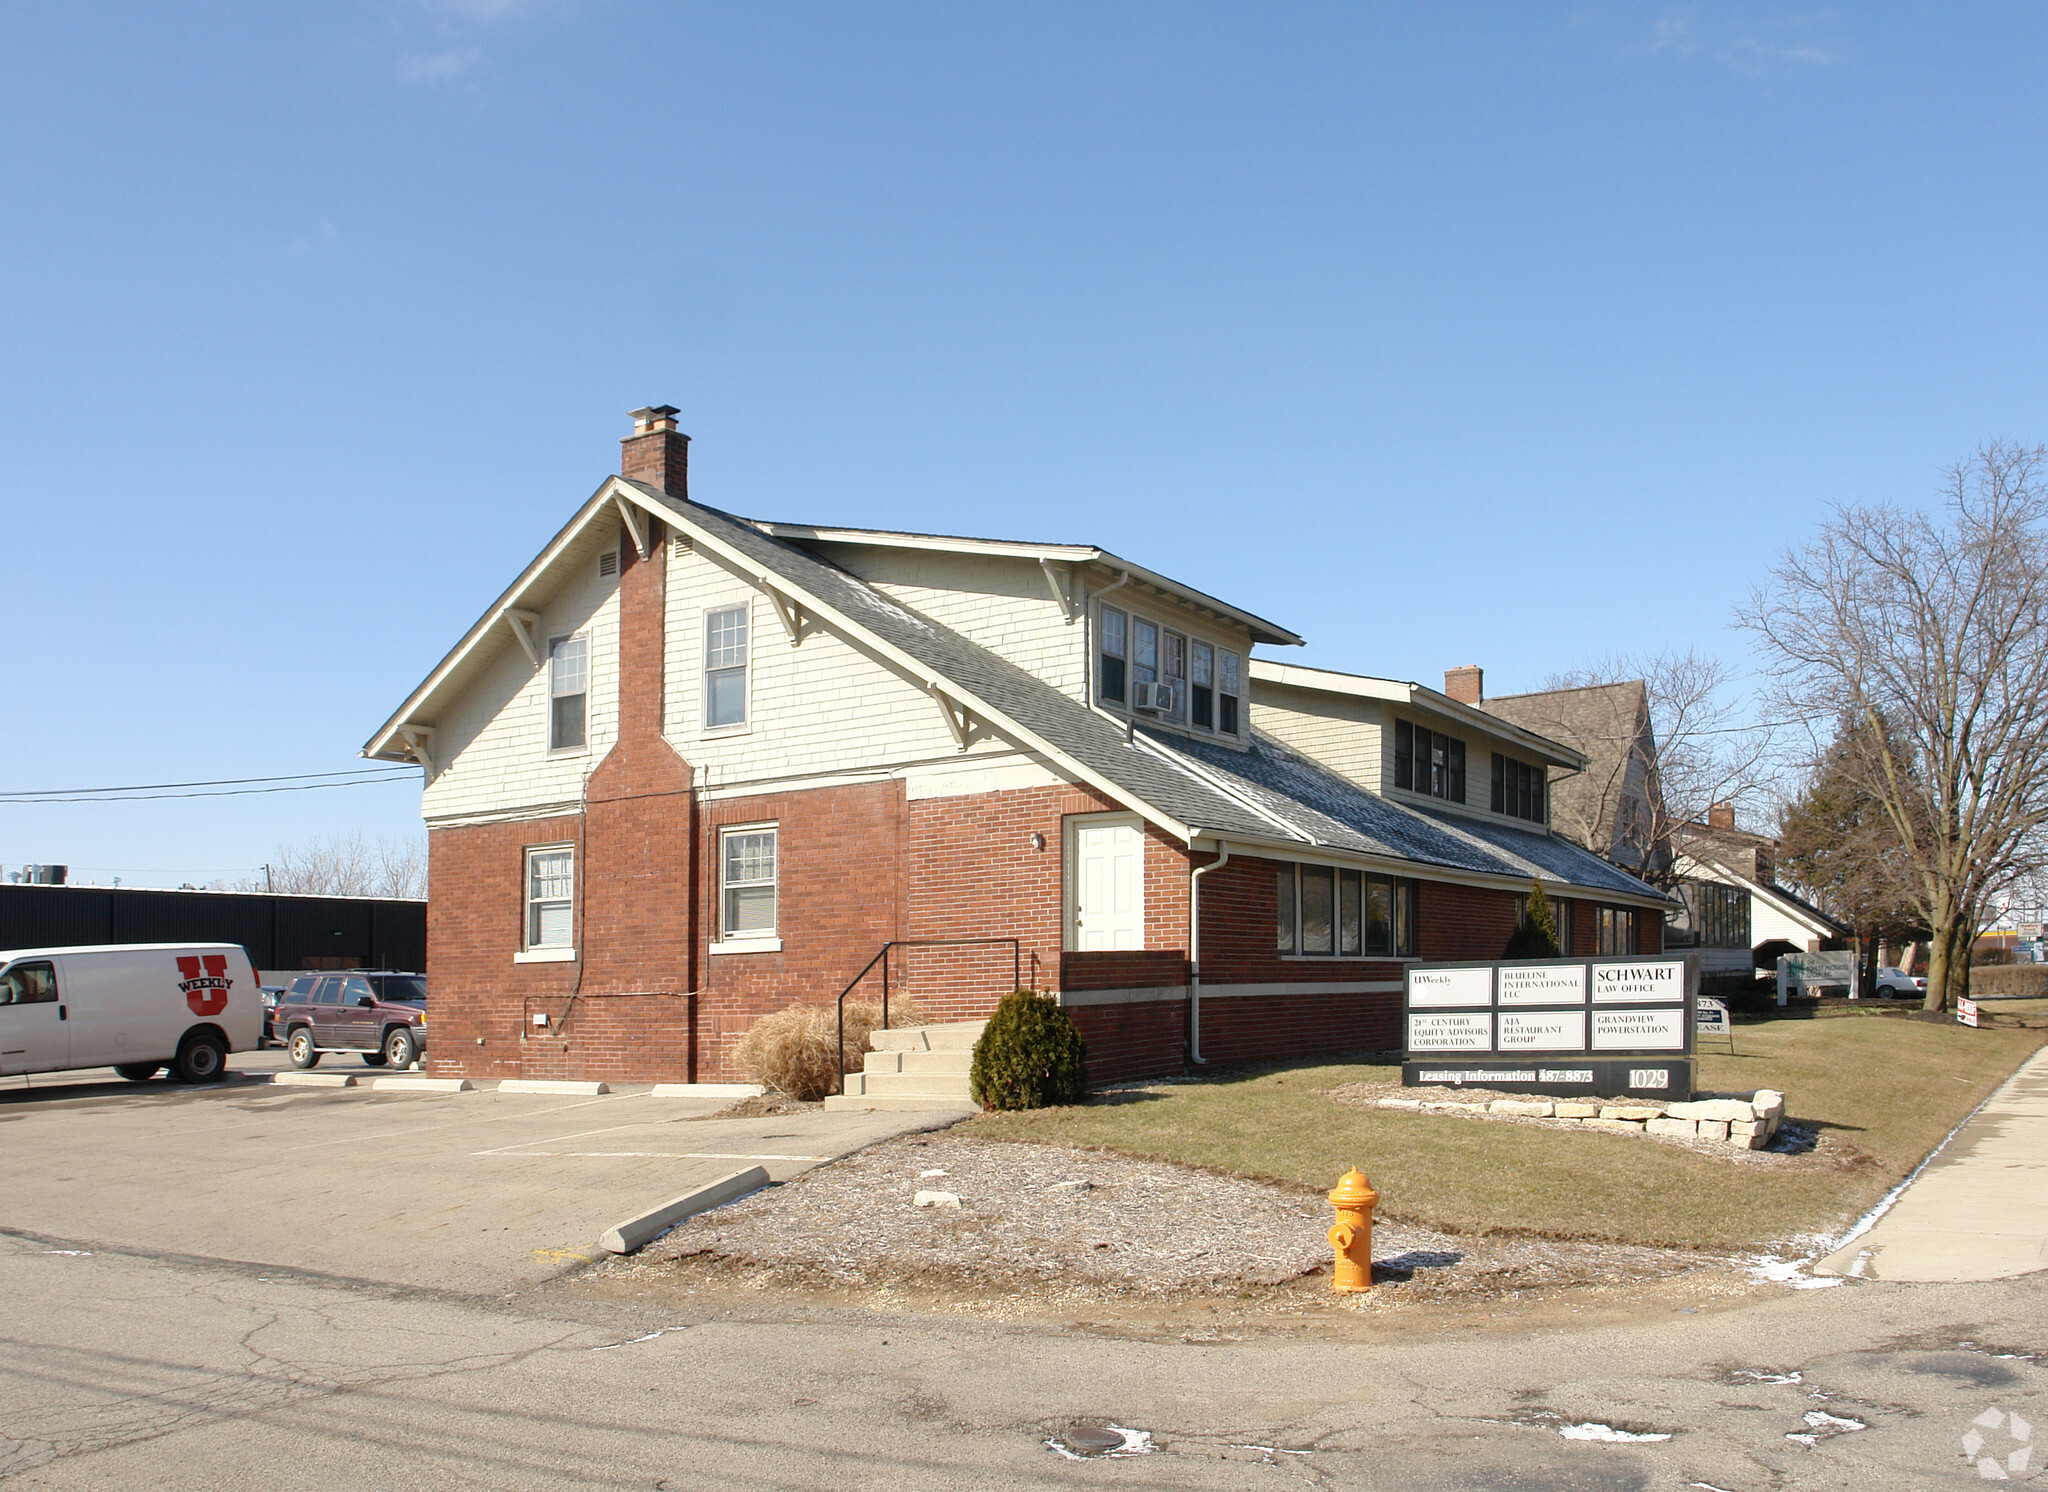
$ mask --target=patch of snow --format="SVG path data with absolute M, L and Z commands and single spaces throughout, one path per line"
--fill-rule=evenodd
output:
M 1774 1254 L 1764 1254 L 1750 1261 L 1750 1272 L 1753 1277 L 1797 1289 L 1829 1288 L 1843 1284 L 1842 1278 L 1814 1276 L 1806 1272 L 1819 1254 L 1787 1258 Z
M 1611 1443 L 1644 1443 L 1669 1441 L 1672 1437 L 1669 1432 L 1654 1432 L 1638 1433 L 1625 1431 L 1596 1421 L 1558 1427 L 1558 1434 L 1569 1440 Z
M 1785 1439 L 1812 1449 L 1820 1440 L 1868 1429 L 1867 1423 L 1851 1418 L 1836 1416 L 1820 1410 L 1808 1410 L 1802 1418 L 1809 1429 L 1803 1432 L 1787 1432 Z

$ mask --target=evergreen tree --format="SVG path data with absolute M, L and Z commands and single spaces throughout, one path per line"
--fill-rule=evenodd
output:
M 1533 881 L 1522 920 L 1509 939 L 1503 954 L 1505 959 L 1540 958 L 1557 957 L 1560 951 L 1555 916 L 1540 881 Z

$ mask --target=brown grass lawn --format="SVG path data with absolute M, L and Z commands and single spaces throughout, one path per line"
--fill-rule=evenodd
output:
M 1872 1014 L 1819 1020 L 1787 1019 L 1737 1026 L 1734 1055 L 1701 1056 L 1701 1090 L 1743 1093 L 1770 1086 L 1786 1093 L 1789 1121 L 1818 1131 L 1823 1141 L 1812 1153 L 1746 1164 L 1643 1138 L 1339 1104 L 1326 1094 L 1343 1083 L 1398 1080 L 1398 1066 L 1357 1063 L 1262 1069 L 1097 1098 L 1083 1105 L 1023 1113 L 981 1115 L 955 1133 L 1091 1147 L 1326 1189 L 1352 1164 L 1364 1170 L 1381 1193 L 1380 1216 L 1446 1231 L 1614 1240 L 1648 1245 L 1739 1247 L 1841 1229 L 1913 1168 L 1954 1125 L 2043 1043 L 2039 1033 L 1958 1028 Z

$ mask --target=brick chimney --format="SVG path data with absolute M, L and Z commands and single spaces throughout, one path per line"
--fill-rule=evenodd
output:
M 1714 829 L 1732 830 L 1736 829 L 1734 807 L 1731 799 L 1710 804 L 1708 815 L 1708 827 Z
M 675 497 L 687 500 L 688 436 L 679 432 L 675 420 L 678 411 L 674 406 L 648 406 L 633 411 L 634 434 L 622 440 L 621 475 L 659 488 Z
M 1453 700 L 1471 705 L 1479 705 L 1483 699 L 1483 669 L 1477 665 L 1466 665 L 1446 670 L 1444 677 L 1444 693 Z

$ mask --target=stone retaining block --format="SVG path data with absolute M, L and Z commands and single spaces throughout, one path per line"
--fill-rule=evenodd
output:
M 1646 1123 L 1647 1134 L 1680 1137 L 1692 1137 L 1698 1133 L 1697 1124 L 1693 1120 L 1681 1118 L 1660 1117 L 1649 1119 Z

